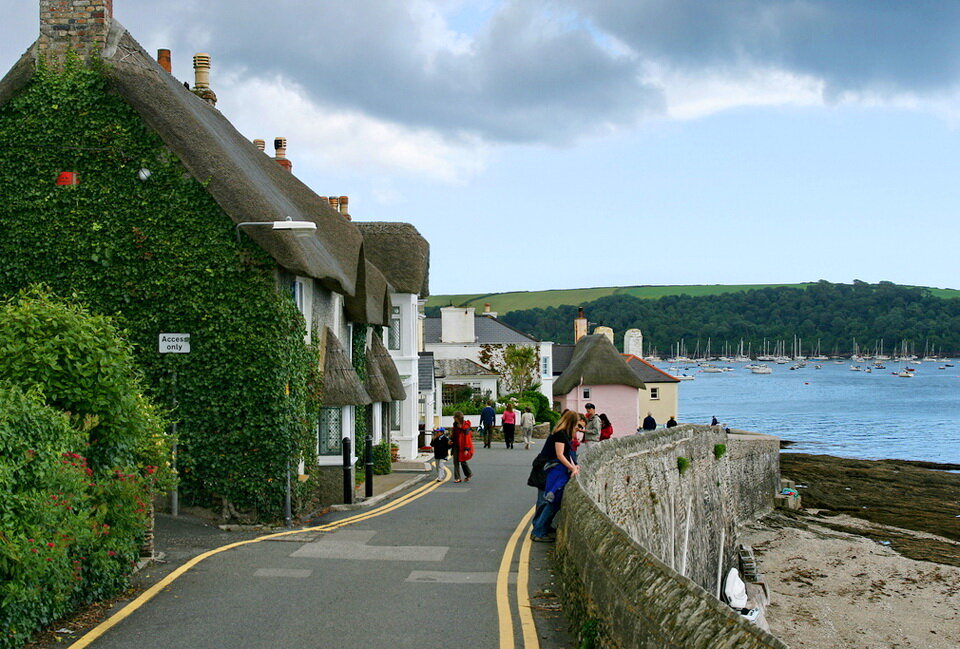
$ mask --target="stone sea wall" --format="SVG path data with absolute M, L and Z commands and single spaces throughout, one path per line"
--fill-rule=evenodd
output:
M 742 619 L 717 599 L 723 574 L 736 564 L 737 528 L 741 523 L 758 518 L 773 508 L 773 497 L 779 489 L 778 440 L 774 437 L 739 432 L 728 435 L 718 427 L 686 425 L 604 442 L 583 459 L 581 477 L 567 488 L 560 518 L 557 553 L 564 586 L 566 610 L 575 622 L 599 621 L 604 646 L 625 648 L 682 647 L 686 649 L 730 647 L 785 647 L 776 638 Z

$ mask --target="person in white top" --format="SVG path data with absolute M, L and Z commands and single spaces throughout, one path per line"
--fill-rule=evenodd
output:
M 529 407 L 525 407 L 521 416 L 520 422 L 520 426 L 524 441 L 524 449 L 529 449 L 532 441 L 532 435 L 535 424 L 535 418 Z

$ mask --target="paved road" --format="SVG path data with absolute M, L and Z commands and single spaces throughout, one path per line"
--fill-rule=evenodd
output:
M 309 532 L 241 546 L 207 558 L 88 645 L 97 649 L 174 649 L 271 648 L 303 647 L 393 649 L 458 646 L 482 649 L 499 647 L 496 578 L 505 549 L 520 520 L 533 505 L 535 492 L 524 484 L 534 450 L 479 449 L 471 463 L 476 475 L 469 483 L 446 482 L 424 496 L 377 517 L 354 523 L 330 532 Z M 547 581 L 545 546 L 534 544 L 531 591 Z M 323 518 L 319 523 L 329 523 L 358 515 L 356 511 Z M 543 636 L 556 637 L 555 628 L 542 630 Z

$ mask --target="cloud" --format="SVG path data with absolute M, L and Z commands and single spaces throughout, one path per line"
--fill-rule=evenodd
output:
M 266 13 L 261 2 L 252 0 L 200 3 L 177 0 L 167 4 L 164 14 L 141 20 L 152 36 L 174 37 L 173 47 L 195 51 L 204 46 L 227 71 L 242 69 L 259 78 L 278 77 L 296 79 L 311 102 L 337 107 L 414 129 L 429 129 L 449 138 L 478 137 L 491 142 L 529 142 L 566 144 L 583 137 L 633 125 L 646 113 L 662 110 L 662 92 L 638 78 L 635 61 L 612 53 L 583 25 L 565 23 L 547 11 L 520 0 L 502 2 L 486 13 L 471 34 L 451 28 L 447 17 L 464 8 L 455 2 L 360 0 L 332 3 L 306 3 L 290 0 L 277 0 Z M 145 35 L 133 25 L 128 25 L 142 41 Z
M 716 3 L 699 0 L 645 0 L 641 2 L 623 2 L 619 0 L 562 0 L 564 5 L 577 10 L 600 29 L 626 44 L 639 56 L 695 74 L 709 70 L 751 67 L 781 70 L 796 76 L 821 79 L 826 100 L 867 92 L 893 96 L 903 93 L 936 93 L 956 86 L 960 70 L 957 35 L 960 24 L 960 3 L 931 0 L 725 0 Z

